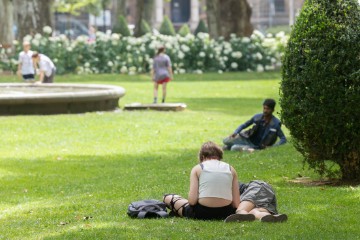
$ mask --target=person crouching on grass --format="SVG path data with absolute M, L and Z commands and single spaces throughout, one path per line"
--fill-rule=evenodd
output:
M 36 82 L 39 83 L 53 83 L 55 74 L 56 68 L 54 64 L 51 60 L 50 58 L 43 54 L 41 54 L 37 52 L 33 52 L 32 58 L 35 70 L 38 66 L 39 72 L 39 81 Z

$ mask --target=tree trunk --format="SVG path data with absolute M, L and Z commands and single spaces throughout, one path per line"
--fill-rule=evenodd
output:
M 126 0 L 118 0 L 117 3 L 118 4 L 117 7 L 117 13 L 118 15 L 122 15 L 126 17 L 127 15 Z
M 217 38 L 219 37 L 219 21 L 220 23 L 219 9 L 220 7 L 219 0 L 207 0 L 206 3 L 206 10 L 208 27 L 209 33 L 211 37 L 216 39 Z
M 53 26 L 52 21 L 52 15 L 51 8 L 54 0 L 13 0 L 16 5 L 16 13 L 18 21 L 18 28 L 19 32 L 18 36 L 21 41 L 25 35 L 30 34 L 41 33 L 44 26 Z
M 8 0 L 0 0 L 0 21 L 1 25 L 0 30 L 0 45 L 2 45 L 5 47 L 9 47 L 12 45 L 13 37 L 13 6 L 12 1 Z
M 251 36 L 251 33 L 252 35 L 254 29 L 251 23 L 251 20 L 252 10 L 247 0 L 243 0 L 239 2 L 241 3 L 240 4 L 241 14 L 239 19 L 238 17 L 238 23 L 239 29 L 237 33 L 241 36 Z
M 224 37 L 225 39 L 229 39 L 231 33 L 233 33 L 239 36 L 250 36 L 253 31 L 253 27 L 250 22 L 251 13 L 251 9 L 249 4 L 248 4 L 247 0 L 223 0 L 219 2 L 219 7 L 215 14 L 213 13 L 213 16 L 216 16 L 219 34 L 219 35 Z M 212 7 L 213 12 L 216 8 Z M 209 3 L 210 5 L 213 3 Z
M 143 18 L 151 27 L 153 23 L 154 8 L 155 4 L 154 5 L 154 0 L 145 0 L 143 14 Z
M 343 180 L 348 181 L 360 180 L 360 153 L 355 150 L 352 151 L 352 152 L 348 154 L 342 162 L 340 166 L 341 171 Z
M 136 8 L 135 21 L 135 25 L 134 36 L 136 37 L 140 37 L 141 35 L 141 24 L 143 17 L 144 4 L 144 0 L 137 0 L 136 3 Z
M 113 13 L 111 17 L 112 19 L 113 27 L 117 25 L 118 21 L 120 15 L 123 15 L 126 19 L 127 14 L 126 3 L 128 1 L 124 0 L 115 0 L 113 3 Z

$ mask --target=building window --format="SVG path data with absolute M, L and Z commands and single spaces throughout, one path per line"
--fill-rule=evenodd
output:
M 276 12 L 285 12 L 285 5 L 284 0 L 274 0 L 275 13 Z
M 173 23 L 181 23 L 188 22 L 190 17 L 190 0 L 172 0 L 171 3 L 171 19 Z

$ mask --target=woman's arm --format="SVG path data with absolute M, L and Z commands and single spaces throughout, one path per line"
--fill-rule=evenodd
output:
M 21 72 L 22 64 L 23 63 L 19 62 L 18 67 L 17 74 L 20 79 L 22 75 Z
M 43 70 L 40 70 L 39 81 L 41 83 L 42 83 L 44 79 L 45 73 Z
M 192 169 L 190 176 L 190 188 L 189 192 L 188 199 L 190 205 L 196 205 L 198 201 L 199 189 L 199 181 L 198 177 L 201 170 L 201 166 L 197 165 Z
M 168 68 L 168 71 L 170 75 L 170 79 L 172 79 L 172 81 L 174 77 L 172 68 L 170 65 Z
M 231 166 L 231 171 L 233 176 L 232 189 L 232 199 L 233 197 L 232 206 L 237 209 L 240 203 L 240 196 L 239 187 L 238 178 L 236 170 L 232 167 Z
M 152 68 L 150 73 L 151 75 L 151 79 L 154 80 L 155 80 L 155 76 L 154 69 Z

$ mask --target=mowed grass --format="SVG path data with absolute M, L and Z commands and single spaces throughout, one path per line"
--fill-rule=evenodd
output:
M 227 136 L 239 125 L 261 110 L 263 99 L 267 97 L 278 99 L 280 73 L 231 73 L 227 74 L 181 75 L 168 85 L 168 102 L 185 102 L 189 108 L 182 112 L 124 111 L 67 115 L 35 116 L 15 116 L 1 117 L 0 160 L 0 239 L 360 239 L 360 231 L 358 226 L 360 191 L 359 186 L 312 186 L 289 182 L 301 175 L 316 180 L 318 176 L 303 166 L 301 156 L 290 143 L 279 147 L 253 153 L 254 154 L 226 152 L 223 160 L 234 166 L 241 181 L 246 182 L 255 179 L 261 179 L 270 182 L 276 190 L 279 211 L 288 214 L 290 220 L 281 224 L 267 224 L 259 222 L 226 224 L 220 221 L 198 221 L 178 218 L 137 220 L 129 218 L 126 214 L 128 204 L 133 201 L 145 199 L 161 199 L 164 193 L 177 193 L 187 197 L 190 171 L 197 162 L 197 153 L 202 143 L 211 140 L 221 145 L 223 137 Z M 119 101 L 122 108 L 124 104 L 135 102 L 150 103 L 152 99 L 152 85 L 149 76 L 99 75 L 83 76 L 56 76 L 56 82 L 93 83 L 120 85 L 126 89 L 126 96 Z M 17 78 L 10 76 L 0 76 L 0 82 L 17 82 Z M 285 133 L 291 141 L 288 130 L 284 127 Z

